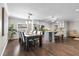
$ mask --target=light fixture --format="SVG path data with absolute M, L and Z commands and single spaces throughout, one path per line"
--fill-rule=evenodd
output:
M 28 13 L 28 18 L 29 20 L 32 15 L 32 13 Z
M 63 16 L 55 16 L 51 18 L 51 21 L 54 22 L 58 19 L 63 19 Z
M 31 24 L 31 21 L 27 22 L 30 24 Z
M 52 18 L 52 22 L 56 21 L 58 19 L 56 18 Z
M 27 21 L 24 22 L 27 24 Z
M 79 11 L 79 9 L 75 9 L 75 11 Z
M 25 21 L 26 24 L 31 24 L 32 22 L 31 23 L 32 20 L 31 19 L 32 13 L 28 13 L 28 21 Z
M 51 18 L 51 21 L 54 22 L 57 20 L 57 17 L 55 16 Z

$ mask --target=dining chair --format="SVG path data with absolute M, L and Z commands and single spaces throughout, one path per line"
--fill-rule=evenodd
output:
M 34 38 L 34 47 L 38 47 L 39 45 L 39 38 Z M 37 31 L 36 35 L 41 35 L 41 31 Z
M 63 44 L 64 40 L 63 38 L 65 37 L 63 37 L 64 35 L 60 33 L 56 33 L 55 36 L 55 42 L 57 43 L 58 42 L 62 42 Z
M 28 38 L 26 37 L 24 32 L 23 33 L 22 32 L 24 39 L 26 43 L 26 49 L 28 50 L 33 47 L 34 47 L 34 42 L 33 38 L 28 37 L 30 38 Z
M 27 44 L 25 40 L 22 32 L 19 32 L 19 40 L 21 49 L 26 49 L 26 46 Z

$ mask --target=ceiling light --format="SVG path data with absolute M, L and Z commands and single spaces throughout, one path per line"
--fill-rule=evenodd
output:
M 75 11 L 79 11 L 79 9 L 75 9 Z
M 29 24 L 31 24 L 31 21 L 29 21 Z
M 53 19 L 52 17 L 52 22 L 56 21 L 57 19 L 55 16 Z
M 27 21 L 24 22 L 27 24 Z
M 54 22 L 58 19 L 63 19 L 63 16 L 53 16 L 55 17 L 51 18 L 52 20 L 50 21 Z

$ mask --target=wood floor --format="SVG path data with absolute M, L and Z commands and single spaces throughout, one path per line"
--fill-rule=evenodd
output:
M 45 42 L 43 43 L 43 47 L 41 48 L 38 47 L 37 49 L 37 47 L 35 48 L 30 49 L 29 51 L 25 51 L 21 49 L 20 50 L 20 46 L 18 40 L 14 40 L 9 42 L 7 46 L 3 55 L 6 56 L 79 56 L 79 40 L 67 39 L 67 40 L 63 42 L 65 43 L 53 43 Z

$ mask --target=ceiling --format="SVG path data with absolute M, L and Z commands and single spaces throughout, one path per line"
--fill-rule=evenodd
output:
M 61 16 L 63 17 L 58 19 L 71 20 L 78 20 L 79 16 L 79 11 L 75 11 L 75 9 L 79 9 L 79 4 L 77 3 L 9 3 L 7 4 L 8 6 L 9 16 L 17 17 L 27 19 L 28 17 L 28 13 L 32 13 L 31 19 L 32 17 L 32 19 L 36 19 L 39 20 L 37 19 L 44 20 L 48 20 L 52 17 L 57 16 L 55 17 Z

